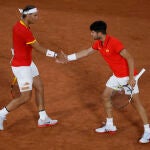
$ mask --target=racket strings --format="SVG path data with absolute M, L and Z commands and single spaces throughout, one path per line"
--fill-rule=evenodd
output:
M 113 103 L 112 104 L 117 108 L 123 108 L 129 104 L 129 103 L 133 104 L 131 102 L 135 103 L 134 102 L 133 100 L 132 100 L 134 92 L 133 91 L 134 89 L 128 84 L 124 85 L 120 85 L 116 87 L 113 88 L 114 90 L 112 94 L 112 99 L 116 94 L 117 93 L 124 93 L 121 91 L 125 91 L 125 92 L 124 96 L 125 94 L 127 95 L 128 93 L 128 98 L 124 99 L 125 98 L 120 98 L 119 100 L 119 98 L 112 100 Z M 137 83 L 138 81 L 138 80 L 142 75 L 145 71 L 144 67 L 136 76 L 135 79 Z M 117 103 L 118 101 L 118 105 Z
M 128 84 L 124 85 L 120 85 L 114 88 L 113 87 L 115 94 L 112 94 L 112 98 L 111 102 L 114 107 L 118 109 L 122 109 L 126 107 L 132 100 L 133 92 L 134 89 Z
M 127 88 L 127 91 L 129 94 L 128 98 L 129 102 L 130 103 L 132 99 L 133 95 L 133 90 L 135 89 L 130 86 L 131 85 L 125 84 L 127 85 L 123 85 L 123 87 Z

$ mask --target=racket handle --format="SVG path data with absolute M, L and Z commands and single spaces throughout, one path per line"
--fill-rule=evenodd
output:
M 144 68 L 136 75 L 135 80 L 137 81 L 142 75 L 146 70 Z

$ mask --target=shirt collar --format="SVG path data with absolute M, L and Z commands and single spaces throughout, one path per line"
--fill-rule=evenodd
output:
M 20 24 L 21 24 L 27 28 L 30 28 L 21 20 L 20 19 Z
M 100 43 L 102 47 L 106 47 L 109 41 L 110 37 L 107 33 L 105 39 L 105 40 L 103 44 L 102 45 L 102 41 L 100 39 Z

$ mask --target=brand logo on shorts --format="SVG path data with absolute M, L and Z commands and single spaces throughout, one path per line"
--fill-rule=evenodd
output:
M 24 86 L 31 85 L 27 82 L 25 82 Z
M 30 85 L 29 87 L 30 83 L 27 82 L 26 81 L 21 89 L 22 90 L 26 90 L 30 89 Z

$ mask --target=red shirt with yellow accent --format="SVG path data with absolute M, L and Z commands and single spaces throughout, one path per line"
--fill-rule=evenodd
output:
M 124 45 L 117 39 L 108 35 L 106 35 L 106 38 L 103 44 L 102 45 L 102 41 L 98 40 L 97 40 L 93 43 L 92 47 L 94 50 L 98 50 L 101 54 L 105 60 L 106 61 L 113 72 L 115 76 L 120 77 L 124 77 L 129 76 L 129 71 L 128 64 L 125 58 L 123 58 L 120 54 L 120 52 L 124 49 Z M 134 71 L 134 75 L 138 74 L 137 73 L 135 69 Z
M 29 27 L 26 26 L 23 22 L 24 21 L 20 21 L 16 23 L 13 28 L 13 41 L 14 55 L 12 60 L 11 65 L 15 67 L 20 66 L 30 66 L 32 59 L 32 46 L 30 44 L 35 42 L 36 41 Z

